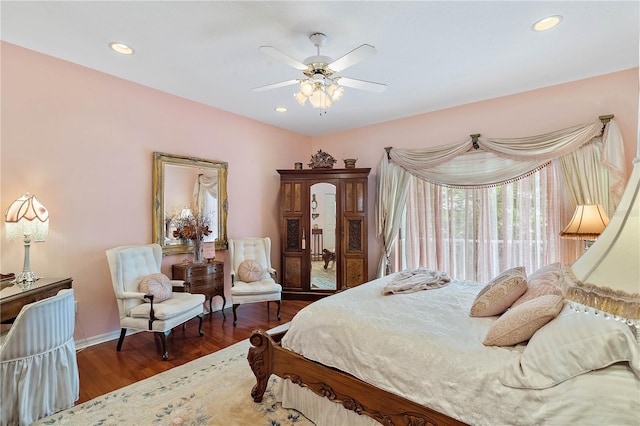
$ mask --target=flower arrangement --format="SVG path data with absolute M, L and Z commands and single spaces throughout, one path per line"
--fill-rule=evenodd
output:
M 203 237 L 210 235 L 212 231 L 210 230 L 209 225 L 210 221 L 208 216 L 203 215 L 199 213 L 193 214 L 190 209 L 184 209 L 178 214 L 172 216 L 171 221 L 175 228 L 172 235 L 176 238 L 202 241 Z
M 173 232 L 174 238 L 191 240 L 194 245 L 194 263 L 204 263 L 203 246 L 203 238 L 213 232 L 209 229 L 210 217 L 198 212 L 193 214 L 191 209 L 184 209 L 178 214 L 172 215 L 171 222 L 175 228 Z

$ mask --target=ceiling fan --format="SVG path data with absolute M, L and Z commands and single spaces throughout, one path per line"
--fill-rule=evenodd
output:
M 335 101 L 339 100 L 344 92 L 342 86 L 379 93 L 384 91 L 387 85 L 379 83 L 339 76 L 335 75 L 347 68 L 363 61 L 376 53 L 375 47 L 367 44 L 363 44 L 336 60 L 320 55 L 320 50 L 328 37 L 322 33 L 312 33 L 309 38 L 316 47 L 316 55 L 308 57 L 302 63 L 271 46 L 260 46 L 260 51 L 281 61 L 303 73 L 305 77 L 262 86 L 252 89 L 256 91 L 264 91 L 300 83 L 299 90 L 295 95 L 296 100 L 303 105 L 309 100 L 313 107 L 326 109 Z

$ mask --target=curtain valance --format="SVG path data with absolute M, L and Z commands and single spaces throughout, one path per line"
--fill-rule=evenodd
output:
M 391 149 L 388 153 L 389 160 L 421 179 L 442 185 L 466 187 L 495 185 L 506 182 L 531 173 L 552 160 L 575 150 L 601 133 L 602 124 L 598 122 L 578 126 L 541 135 L 521 138 L 489 138 L 480 136 L 477 140 L 480 150 L 473 150 L 473 143 L 471 139 L 460 144 L 424 149 L 411 150 Z M 616 150 L 605 150 L 604 156 L 615 155 Z M 612 165 L 616 162 L 609 160 Z

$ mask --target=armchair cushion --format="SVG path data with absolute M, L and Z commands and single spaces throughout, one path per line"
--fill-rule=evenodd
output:
M 153 301 L 156 303 L 162 302 L 171 298 L 172 296 L 172 284 L 169 278 L 165 275 L 161 273 L 154 273 L 141 278 L 139 285 L 139 291 L 148 295 L 153 295 L 154 297 Z M 145 298 L 145 302 L 150 302 L 150 300 Z
M 154 317 L 159 320 L 165 321 L 178 316 L 191 309 L 204 303 L 205 299 L 204 295 L 200 294 L 180 293 L 173 293 L 173 297 L 161 303 L 153 303 Z M 129 311 L 129 316 L 136 318 L 142 318 L 149 319 L 150 315 L 151 304 L 144 303 L 142 304 L 138 304 Z
M 238 276 L 239 280 L 245 282 L 250 283 L 255 282 L 260 280 L 264 277 L 265 273 L 264 269 L 260 263 L 254 260 L 245 260 L 241 262 L 238 268 Z

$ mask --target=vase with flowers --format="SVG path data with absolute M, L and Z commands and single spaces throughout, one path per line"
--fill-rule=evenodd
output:
M 173 216 L 172 223 L 175 228 L 172 235 L 176 238 L 188 240 L 192 241 L 194 246 L 194 254 L 193 263 L 204 263 L 203 242 L 204 237 L 210 235 L 212 232 L 209 227 L 209 217 L 198 212 L 194 214 L 191 209 L 183 209 L 180 213 Z

